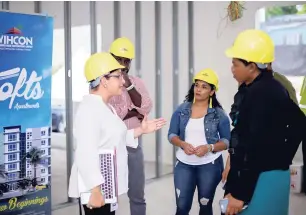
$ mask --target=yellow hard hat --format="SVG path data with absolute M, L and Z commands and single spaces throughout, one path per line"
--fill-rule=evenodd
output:
M 85 67 L 85 71 L 84 71 L 86 79 L 89 82 L 94 80 L 103 75 L 107 74 L 112 71 L 125 68 L 125 67 L 120 65 L 114 57 L 109 53 L 104 52 L 102 53 L 96 53 L 89 57 L 89 58 L 86 62 Z
M 135 49 L 133 44 L 128 38 L 122 37 L 120 38 L 116 38 L 118 39 L 114 40 L 110 47 L 110 53 L 114 54 L 115 56 L 122 57 L 130 59 L 133 59 L 135 56 Z
M 232 47 L 226 50 L 226 56 L 230 58 L 237 58 L 245 60 L 249 62 L 259 63 L 263 64 L 270 63 L 274 61 L 274 44 L 272 38 L 268 34 L 261 30 L 250 29 L 252 30 L 246 30 L 240 33 L 237 37 Z
M 218 91 L 219 87 L 218 85 L 219 85 L 218 77 L 216 73 L 211 69 L 203 69 L 194 76 L 193 81 L 194 83 L 196 80 L 200 80 L 213 85 L 215 86 L 215 90 Z

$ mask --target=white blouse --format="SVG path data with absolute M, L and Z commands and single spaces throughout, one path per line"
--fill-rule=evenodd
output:
M 137 148 L 138 142 L 134 137 L 134 130 L 127 130 L 127 128 L 123 121 L 118 117 L 113 107 L 106 105 L 100 96 L 91 94 L 85 96 L 79 106 L 75 117 L 74 126 L 74 148 L 75 154 L 74 161 L 71 172 L 68 195 L 72 198 L 79 198 L 81 192 L 87 192 L 95 187 L 105 182 L 99 166 L 99 157 L 98 153 L 99 149 L 114 149 L 116 146 L 117 154 L 117 165 L 118 195 L 126 193 L 128 189 L 128 164 L 127 155 L 128 157 L 126 146 Z M 82 183 L 78 182 L 78 176 L 82 177 Z
M 206 136 L 204 130 L 204 117 L 196 119 L 190 118 L 187 124 L 185 131 L 185 141 L 191 144 L 195 147 L 202 145 L 207 145 Z M 191 165 L 201 165 L 210 163 L 214 163 L 214 161 L 222 154 L 221 150 L 220 152 L 212 153 L 210 152 L 201 157 L 196 156 L 195 154 L 191 155 L 187 155 L 180 147 L 177 151 L 176 156 L 178 160 L 186 164 Z

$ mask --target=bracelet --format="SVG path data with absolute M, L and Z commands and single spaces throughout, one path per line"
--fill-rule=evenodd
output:
M 210 144 L 211 148 L 211 152 L 214 152 L 214 145 L 212 144 Z
M 211 152 L 212 148 L 211 144 L 209 144 L 207 145 L 208 149 L 208 152 Z
M 134 85 L 132 83 L 130 86 L 125 89 L 128 91 L 129 91 L 134 88 Z

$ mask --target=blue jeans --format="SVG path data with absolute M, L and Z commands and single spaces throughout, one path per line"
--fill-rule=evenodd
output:
M 215 194 L 216 188 L 221 180 L 222 174 L 224 168 L 222 154 L 214 162 L 202 165 L 190 165 L 177 161 L 174 171 L 174 181 L 176 197 L 176 204 L 177 206 L 176 215 L 188 215 L 191 208 L 195 190 L 196 186 L 198 190 L 198 201 L 200 206 L 200 210 L 199 215 L 213 215 L 212 206 L 213 201 Z

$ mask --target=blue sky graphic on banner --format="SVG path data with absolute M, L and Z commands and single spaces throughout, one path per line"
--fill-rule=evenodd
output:
M 0 123 L 8 125 L 14 125 L 18 123 L 25 127 L 41 127 L 51 123 L 50 113 L 51 111 L 51 88 L 52 52 L 53 24 L 52 19 L 44 16 L 26 15 L 7 13 L 2 12 L 0 15 L 0 20 L 7 20 L 1 23 L 0 28 L 0 56 L 1 60 L 0 69 L 0 81 L 1 85 L 0 92 L 0 110 L 1 108 Z
M 15 215 L 22 214 L 40 214 L 51 215 L 51 191 L 50 187 L 51 179 L 51 88 L 52 62 L 53 18 L 44 16 L 33 15 L 4 12 L 0 12 L 0 20 L 6 20 L 0 24 L 0 108 L 1 112 L 0 117 L 0 210 L 1 214 Z

